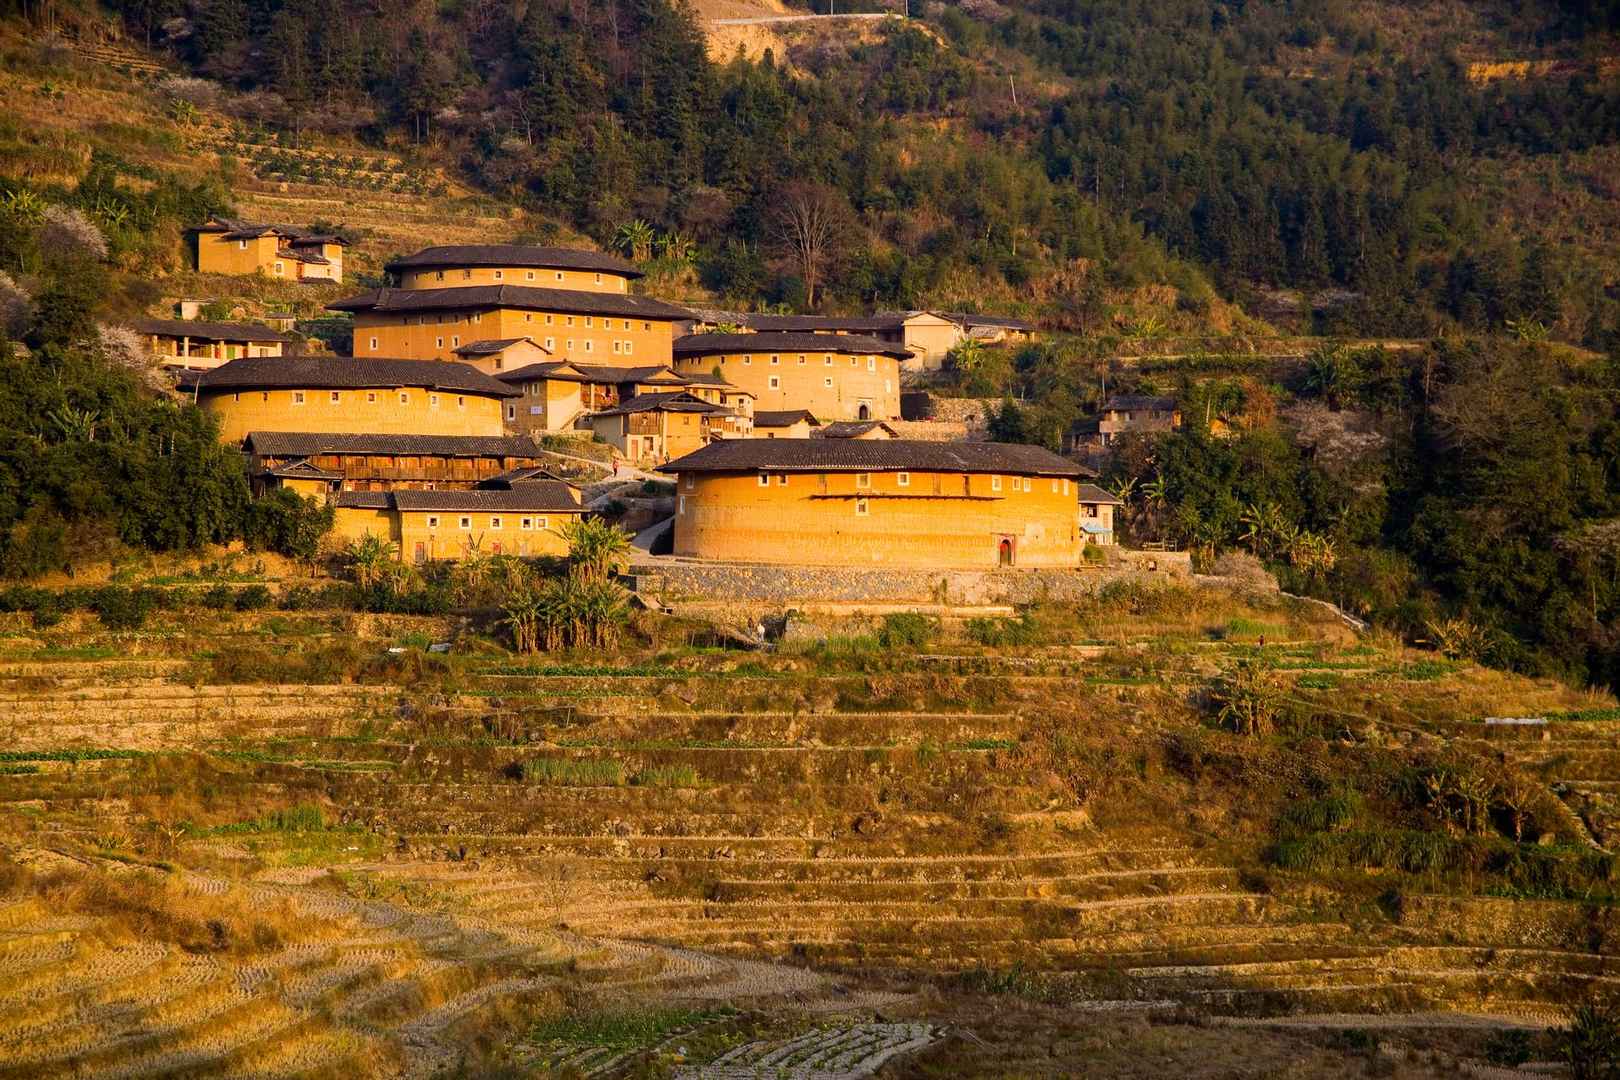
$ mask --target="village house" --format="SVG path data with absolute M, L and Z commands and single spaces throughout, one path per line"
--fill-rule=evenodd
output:
M 1172 397 L 1137 395 L 1116 395 L 1107 399 L 1096 417 L 1078 422 L 1066 435 L 1066 449 L 1070 452 L 1103 452 L 1109 449 L 1120 436 L 1129 432 L 1159 433 L 1179 429 L 1183 420 L 1176 400 Z
M 167 368 L 199 370 L 216 368 L 232 360 L 249 357 L 280 357 L 293 339 L 266 327 L 246 324 L 164 319 L 136 319 L 129 322 L 130 328 L 147 340 L 151 352 L 159 364 Z
M 237 443 L 255 431 L 435 435 L 504 436 L 504 403 L 518 393 L 503 383 L 464 364 L 413 360 L 312 357 L 255 357 L 235 360 L 192 377 L 183 387 L 219 423 L 221 439 Z
M 747 439 L 752 433 L 751 418 L 732 409 L 701 398 L 689 391 L 639 394 L 611 408 L 592 413 L 587 421 L 598 439 L 611 445 L 624 457 L 635 462 L 654 464 L 689 453 L 716 439 Z
M 1115 509 L 1124 505 L 1121 501 L 1101 487 L 1091 483 L 1079 484 L 1078 499 L 1080 507 L 1080 526 L 1084 542 L 1101 546 L 1111 546 L 1115 545 L 1114 524 Z
M 465 363 L 489 374 L 553 361 L 552 354 L 532 338 L 526 337 L 505 339 L 482 339 L 463 344 L 453 350 L 457 362 Z
M 754 425 L 754 438 L 809 438 L 823 425 L 808 409 L 797 410 L 755 411 L 753 415 Z
M 774 315 L 719 312 L 708 312 L 694 319 L 687 332 L 707 332 L 727 324 L 758 332 L 810 333 L 852 335 L 874 338 L 906 351 L 900 368 L 906 371 L 939 370 L 951 349 L 969 337 L 990 345 L 1033 340 L 1034 328 L 1030 323 L 1012 318 L 915 310 L 862 316 Z
M 588 431 L 587 418 L 594 413 L 615 407 L 623 401 L 641 394 L 686 390 L 689 382 L 667 365 L 613 366 L 556 361 L 530 365 L 497 374 L 496 378 L 516 391 L 518 398 L 507 403 L 507 429 L 532 435 Z
M 216 217 L 190 230 L 197 244 L 197 268 L 199 272 L 232 275 L 261 275 L 284 280 L 341 282 L 343 275 L 343 256 L 346 243 L 341 237 L 283 225 L 256 225 Z
M 756 407 L 768 410 L 807 409 L 823 419 L 896 419 L 899 415 L 899 364 L 907 355 L 902 349 L 866 336 L 779 332 L 731 334 L 715 333 L 691 335 L 674 340 L 674 371 L 687 378 L 714 375 L 754 395 Z
M 745 439 L 717 441 L 659 468 L 678 479 L 673 551 L 676 556 L 754 563 L 940 567 L 1076 567 L 1084 543 L 1080 529 L 1079 484 L 1090 471 L 1040 447 L 990 443 L 943 443 L 912 440 Z
M 576 488 L 555 478 L 504 483 L 493 482 L 470 489 L 399 489 L 377 492 L 344 492 L 333 496 L 335 537 L 348 543 L 370 534 L 395 544 L 402 558 L 415 563 L 464 558 L 471 554 L 531 556 L 567 554 L 568 546 L 561 529 L 588 513 Z
M 304 495 L 325 495 L 339 492 L 403 490 L 462 490 L 501 480 L 523 470 L 532 470 L 544 464 L 538 446 L 532 440 L 519 436 L 430 435 L 253 431 L 242 440 L 250 479 L 257 493 L 283 486 Z

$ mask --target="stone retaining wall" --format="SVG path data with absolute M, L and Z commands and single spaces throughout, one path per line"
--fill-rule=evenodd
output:
M 906 602 L 967 605 L 1010 604 L 1071 600 L 1091 595 L 1107 583 L 1124 580 L 1162 581 L 1190 576 L 1190 564 L 1185 553 L 1130 553 L 1133 559 L 1105 567 L 1070 570 L 974 570 L 870 568 L 827 566 L 746 564 L 664 560 L 636 563 L 630 568 L 629 582 L 637 591 L 669 600 L 707 599 L 789 604 L 800 602 Z

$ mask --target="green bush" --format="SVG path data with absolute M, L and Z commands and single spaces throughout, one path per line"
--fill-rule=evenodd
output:
M 147 589 L 137 589 L 120 586 L 106 586 L 96 591 L 90 606 L 103 625 L 111 630 L 133 630 L 142 627 L 155 604 L 152 591 Z
M 878 636 L 879 643 L 886 648 L 920 648 L 930 643 L 938 633 L 939 625 L 938 620 L 918 613 L 910 612 L 885 614 Z
M 1039 637 L 1040 629 L 1037 618 L 1030 612 L 1025 612 L 1016 619 L 980 617 L 968 619 L 964 627 L 964 632 L 969 639 L 986 646 L 1018 646 L 1035 644 Z
M 271 607 L 274 601 L 269 589 L 263 584 L 253 584 L 237 590 L 234 597 L 234 606 L 237 611 L 252 611 L 261 610 Z
M 647 766 L 638 771 L 631 779 L 632 785 L 667 788 L 692 788 L 699 786 L 699 777 L 695 768 L 689 765 L 673 764 Z

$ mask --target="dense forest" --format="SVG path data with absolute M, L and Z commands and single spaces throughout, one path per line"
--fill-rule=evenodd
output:
M 1600 347 L 1616 324 L 1613 269 L 1587 251 L 1551 251 L 1529 230 L 1505 229 L 1467 177 L 1467 161 L 1528 162 L 1620 143 L 1620 81 L 1581 77 L 1475 85 L 1455 56 L 1417 49 L 1378 27 L 1353 0 L 1302 0 L 1270 5 L 1179 0 L 1153 5 L 1034 0 L 1023 4 L 925 5 L 926 20 L 888 30 L 876 44 L 826 42 L 794 51 L 792 63 L 709 60 L 691 13 L 667 0 L 387 5 L 361 0 L 114 0 L 135 36 L 172 49 L 200 72 L 248 94 L 254 114 L 289 126 L 354 130 L 374 139 L 393 131 L 458 152 L 467 174 L 609 241 L 625 220 L 642 219 L 695 245 L 707 284 L 732 299 L 804 303 L 803 283 L 770 260 L 770 213 L 786 185 L 810 181 L 834 192 L 849 222 L 826 300 L 841 306 L 908 306 L 978 293 L 987 281 L 1015 296 L 1044 272 L 1082 258 L 1116 288 L 1169 281 L 1194 305 L 1209 296 L 1206 274 L 1230 295 L 1260 284 L 1344 294 L 1323 308 L 1324 331 L 1424 336 L 1453 325 L 1481 332 L 1534 323 L 1567 340 Z M 1620 5 L 1608 0 L 1481 7 L 1509 23 L 1501 38 L 1572 49 L 1620 30 Z M 1002 70 L 1031 72 L 1055 89 L 1017 105 Z M 1070 285 L 1039 297 L 1087 322 L 1085 290 Z

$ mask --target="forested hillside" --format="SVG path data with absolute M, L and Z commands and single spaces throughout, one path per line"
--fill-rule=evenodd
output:
M 1598 346 L 1616 323 L 1620 82 L 1614 75 L 1620 7 L 1611 1 L 1401 7 L 1337 0 L 1279 4 L 995 2 L 922 5 L 923 18 L 888 28 L 877 44 L 853 44 L 830 32 L 757 63 L 708 61 L 693 13 L 665 1 L 384 6 L 350 0 L 114 0 L 132 32 L 250 98 L 237 111 L 294 128 L 347 130 L 439 148 L 486 188 L 516 196 L 609 242 L 624 223 L 641 218 L 695 254 L 705 284 L 733 300 L 805 303 L 803 275 L 773 257 L 771 213 L 787 196 L 829 195 L 849 225 L 825 299 L 836 305 L 904 306 L 988 297 L 1051 309 L 1082 329 L 1095 323 L 1103 301 L 1085 281 L 1092 266 L 1114 290 L 1168 282 L 1194 307 L 1210 302 L 1206 273 L 1229 299 L 1269 285 L 1316 292 L 1324 330 L 1421 336 L 1455 325 L 1478 331 L 1539 324 L 1561 339 Z M 1550 75 L 1533 79 L 1470 77 L 1480 59 L 1559 59 Z

